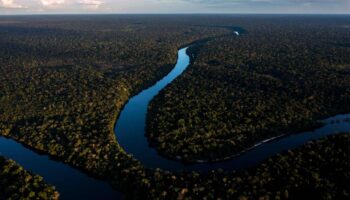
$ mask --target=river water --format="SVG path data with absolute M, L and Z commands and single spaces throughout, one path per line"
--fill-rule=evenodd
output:
M 346 120 L 350 118 L 350 114 L 342 115 L 338 115 L 324 120 L 324 126 L 315 130 L 286 136 L 271 140 L 268 139 L 258 144 L 246 152 L 225 161 L 210 163 L 202 163 L 187 165 L 177 161 L 168 159 L 158 154 L 154 148 L 150 147 L 147 139 L 145 135 L 145 130 L 147 111 L 148 106 L 151 100 L 163 89 L 186 70 L 190 63 L 190 58 L 187 53 L 187 47 L 179 50 L 177 64 L 169 74 L 152 86 L 144 90 L 130 99 L 123 109 L 116 123 L 115 133 L 118 141 L 121 146 L 126 152 L 131 154 L 142 163 L 145 167 L 152 168 L 159 168 L 172 171 L 198 171 L 205 172 L 219 168 L 228 170 L 241 169 L 253 166 L 259 163 L 265 159 L 283 151 L 301 146 L 308 141 L 318 139 L 325 136 L 343 132 L 350 131 L 350 123 Z M 123 196 L 111 188 L 111 186 L 107 183 L 91 177 L 61 162 L 53 160 L 46 156 L 33 151 L 12 140 L 0 137 L 0 155 L 14 160 L 28 170 L 43 177 L 46 182 L 55 186 L 59 192 L 62 200 L 85 199 L 87 200 L 102 199 L 106 200 L 119 199 Z
M 315 130 L 277 138 L 271 138 L 257 144 L 245 152 L 224 161 L 211 163 L 185 164 L 175 160 L 168 159 L 157 153 L 155 149 L 151 147 L 145 134 L 146 119 L 148 106 L 151 100 L 165 87 L 180 75 L 190 65 L 190 58 L 186 52 L 187 48 L 179 49 L 177 65 L 169 74 L 152 86 L 131 98 L 122 111 L 116 125 L 115 133 L 119 143 L 123 149 L 140 161 L 145 167 L 152 168 L 159 168 L 171 171 L 198 171 L 205 172 L 219 168 L 229 170 L 246 168 L 257 164 L 265 159 L 285 150 L 292 149 L 302 145 L 308 141 L 318 139 L 325 136 L 347 131 L 350 131 L 350 124 L 346 120 L 350 115 L 338 115 L 324 120 L 324 126 Z
M 45 182 L 55 186 L 60 194 L 60 199 L 65 200 L 77 200 L 75 199 L 94 200 L 100 199 L 109 200 L 115 200 L 122 199 L 122 194 L 112 189 L 112 187 L 106 182 L 90 177 L 84 173 L 61 162 L 50 159 L 50 157 L 33 151 L 26 147 L 18 143 L 13 140 L 0 137 L 0 155 L 15 161 L 28 170 L 43 177 Z

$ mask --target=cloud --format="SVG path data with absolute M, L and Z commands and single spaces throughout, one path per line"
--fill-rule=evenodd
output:
M 18 3 L 17 3 L 13 0 L 2 0 L 0 1 L 1 3 L 1 7 L 5 8 L 14 9 L 24 8 L 24 6 Z
M 47 8 L 52 9 L 98 9 L 104 3 L 103 0 L 37 0 L 41 5 L 43 8 L 43 9 Z
M 52 7 L 65 4 L 67 2 L 64 0 L 40 0 L 41 4 L 45 7 Z
M 104 3 L 100 0 L 80 0 L 77 2 L 85 7 L 85 8 L 90 9 L 97 9 Z
M 39 0 L 40 4 L 45 8 L 53 9 L 54 8 L 66 8 L 68 9 L 73 8 L 92 9 L 98 9 L 103 3 L 103 1 L 101 0 Z

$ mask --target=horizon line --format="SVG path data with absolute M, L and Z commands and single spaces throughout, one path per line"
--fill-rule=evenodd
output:
M 0 14 L 0 16 L 45 16 L 49 15 L 53 16 L 70 15 L 350 15 L 350 13 L 336 13 L 338 12 L 332 13 L 322 13 L 324 12 L 316 13 L 318 12 L 312 13 L 304 13 L 292 12 L 288 13 L 268 12 L 263 12 L 255 13 L 251 12 L 237 13 L 214 13 L 209 12 L 197 13 L 196 12 L 192 13 L 188 12 L 180 13 L 140 13 L 137 12 L 133 13 L 43 13 L 37 14 L 39 13 L 35 13 L 7 14 Z

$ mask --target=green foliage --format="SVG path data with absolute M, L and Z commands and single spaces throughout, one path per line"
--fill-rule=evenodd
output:
M 349 71 L 350 63 L 350 48 L 335 44 L 349 43 L 350 39 L 349 29 L 342 28 L 341 24 L 349 23 L 349 18 L 345 17 L 323 20 L 316 18 L 303 18 L 299 16 L 276 18 L 261 17 L 241 24 L 249 32 L 239 37 L 229 36 L 216 38 L 200 46 L 195 46 L 190 49 L 196 59 L 186 72 L 158 95 L 152 102 L 149 109 L 149 118 L 148 136 L 159 152 L 173 158 L 180 156 L 184 161 L 207 160 L 214 160 L 221 159 L 240 152 L 265 139 L 282 134 L 299 132 L 301 130 L 315 126 L 317 120 L 341 113 L 349 112 L 350 92 L 350 75 Z
M 248 170 L 230 173 L 220 171 L 209 174 L 207 179 L 212 181 L 211 184 L 216 185 L 220 185 L 215 192 L 222 195 L 222 199 L 235 199 L 241 196 L 249 197 L 249 199 L 258 199 L 262 198 L 269 199 L 350 199 L 350 190 L 349 186 L 350 182 L 350 161 L 349 157 L 350 149 L 350 133 L 327 137 L 317 141 L 310 142 L 301 148 L 283 153 L 267 160 L 258 166 Z M 202 184 L 203 187 L 210 182 Z
M 286 22 L 266 17 L 259 20 L 255 17 L 211 16 L 84 16 L 7 17 L 2 16 L 0 20 L 18 23 L 0 23 L 0 134 L 14 139 L 110 182 L 116 188 L 126 193 L 127 198 L 140 199 L 223 199 L 290 198 L 309 193 L 323 197 L 348 197 L 348 168 L 349 140 L 346 136 L 317 143 L 306 148 L 276 157 L 257 167 L 245 172 L 232 172 L 214 171 L 208 174 L 190 173 L 173 173 L 157 169 L 146 169 L 118 145 L 113 132 L 115 120 L 122 107 L 131 96 L 157 80 L 168 72 L 176 59 L 177 48 L 200 39 L 232 33 L 222 26 L 229 27 L 233 24 L 245 27 L 250 33 L 241 38 L 231 37 L 218 38 L 198 48 L 191 47 L 196 56 L 195 64 L 154 102 L 159 103 L 159 111 L 155 112 L 153 103 L 151 116 L 157 115 L 151 125 L 155 127 L 170 120 L 171 124 L 163 124 L 159 134 L 150 137 L 160 139 L 170 126 L 175 132 L 168 137 L 176 143 L 170 144 L 166 137 L 160 144 L 169 148 L 172 152 L 162 151 L 168 154 L 182 152 L 172 150 L 181 143 L 189 144 L 186 153 L 189 159 L 200 157 L 204 151 L 216 156 L 225 149 L 224 155 L 240 149 L 245 145 L 291 127 L 305 127 L 306 123 L 298 124 L 300 120 L 311 119 L 347 110 L 347 80 L 348 48 L 333 42 L 344 44 L 349 38 L 337 25 L 349 23 L 341 17 L 330 20 L 308 18 L 296 19 Z M 30 197 L 38 198 L 51 197 L 50 193 L 40 190 L 19 188 L 21 184 L 17 181 L 0 186 L 0 191 L 14 199 Z M 318 170 L 333 165 L 340 181 L 331 178 L 332 170 Z M 19 180 L 34 181 L 35 185 L 42 184 L 41 179 L 23 177 Z M 9 170 L 0 163 L 0 173 L 8 178 Z M 311 37 L 311 32 L 323 40 L 319 47 Z M 163 119 L 164 102 L 168 105 L 169 119 Z M 324 60 L 334 65 L 321 64 L 318 68 L 313 61 Z M 304 54 L 316 56 L 307 62 L 302 59 Z M 306 33 L 306 48 L 296 49 L 303 41 Z M 310 147 L 314 151 L 312 159 L 306 159 Z M 179 102 L 177 109 L 178 113 L 174 112 L 174 102 Z M 326 152 L 321 147 L 333 144 Z M 264 132 L 258 134 L 260 130 L 275 130 L 270 133 Z M 327 43 L 329 38 L 334 38 L 332 45 Z M 296 154 L 301 158 L 294 165 Z M 1 176 L 0 181 L 10 180 Z M 296 26 L 302 21 L 303 28 Z M 321 24 L 324 29 L 314 28 Z M 288 45 L 292 45 L 293 49 L 288 50 Z M 324 99 L 327 94 L 329 103 Z M 277 62 L 270 62 L 273 57 Z M 198 136 L 194 141 L 191 136 Z M 321 160 L 326 155 L 329 159 Z M 323 45 L 330 48 L 325 50 Z
M 134 16 L 95 16 L 93 20 L 88 16 L 75 16 L 67 17 L 61 16 L 41 17 L 14 17 L 9 20 L 5 16 L 0 19 L 6 22 L 0 24 L 0 134 L 21 142 L 35 149 L 53 156 L 73 166 L 84 170 L 100 178 L 107 179 L 117 187 L 126 191 L 135 190 L 140 193 L 148 191 L 149 182 L 146 177 L 146 171 L 143 166 L 120 148 L 116 141 L 113 128 L 117 116 L 122 107 L 132 95 L 156 81 L 169 72 L 176 60 L 177 48 L 198 39 L 228 32 L 227 30 L 201 27 L 186 22 L 186 17 L 175 22 L 173 17 L 160 18 L 152 16 L 139 18 Z M 168 19 L 173 20 L 172 24 Z
M 11 160 L 7 160 L 0 156 L 0 199 L 5 200 L 26 199 L 47 200 L 52 199 L 50 200 L 58 199 L 58 193 L 53 186 L 50 186 L 45 183 L 41 177 L 35 176 L 28 172 Z

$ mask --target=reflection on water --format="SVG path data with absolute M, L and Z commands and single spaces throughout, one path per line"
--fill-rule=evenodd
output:
M 350 131 L 350 124 L 343 120 L 350 117 L 350 115 L 339 115 L 325 120 L 325 125 L 317 130 L 287 136 L 274 139 L 268 139 L 258 144 L 253 148 L 237 156 L 225 161 L 210 163 L 202 163 L 187 165 L 177 161 L 168 159 L 158 154 L 154 148 L 150 147 L 147 139 L 145 135 L 145 130 L 147 110 L 150 101 L 165 87 L 183 72 L 189 65 L 190 59 L 186 52 L 187 47 L 178 51 L 178 60 L 174 69 L 165 77 L 154 85 L 135 96 L 128 102 L 121 113 L 116 125 L 115 133 L 119 143 L 123 147 L 125 151 L 131 154 L 145 166 L 151 168 L 159 168 L 172 171 L 202 171 L 204 172 L 220 168 L 229 170 L 246 168 L 257 164 L 265 159 L 285 150 L 292 149 L 302 145 L 308 141 L 320 138 L 329 135 L 336 134 L 341 132 Z M 339 121 L 336 123 L 330 123 L 333 121 Z
M 0 137 L 0 155 L 15 161 L 28 170 L 43 177 L 45 182 L 49 184 L 54 185 L 60 194 L 60 199 L 65 200 L 74 200 L 78 199 L 91 200 L 101 199 L 108 200 L 115 200 L 122 199 L 122 195 L 118 192 L 113 190 L 108 183 L 90 177 L 76 169 L 74 169 L 65 164 L 58 161 L 51 160 L 48 156 L 39 154 L 31 150 L 12 140 Z

